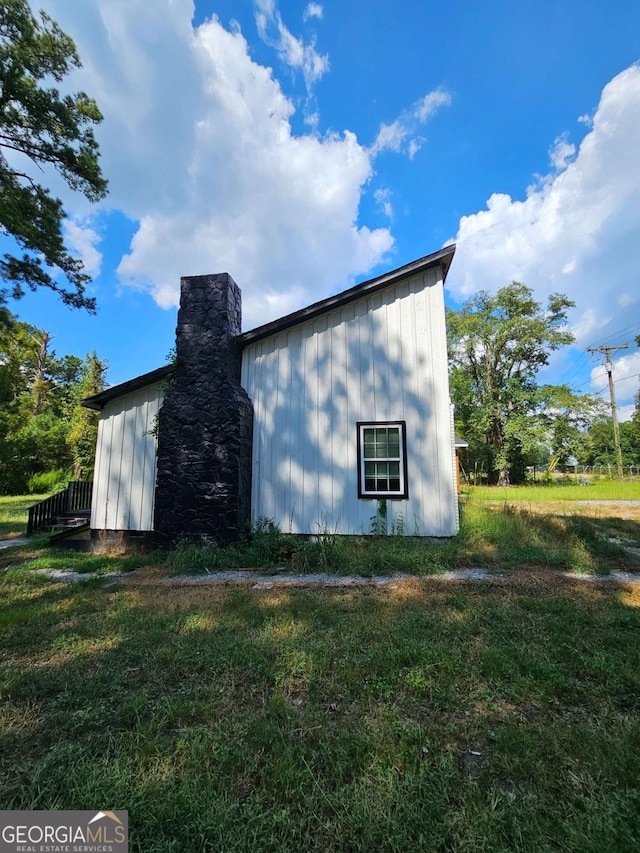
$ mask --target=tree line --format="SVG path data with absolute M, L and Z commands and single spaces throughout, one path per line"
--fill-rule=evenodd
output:
M 0 494 L 15 494 L 50 490 L 66 479 L 91 479 L 96 446 L 98 413 L 80 406 L 80 400 L 104 389 L 107 364 L 93 352 L 81 358 L 75 355 L 58 356 L 52 346 L 52 338 L 48 332 L 20 320 L 5 308 L 0 312 Z
M 68 187 L 95 203 L 107 194 L 107 182 L 101 172 L 94 128 L 103 119 L 95 101 L 84 92 L 62 94 L 57 87 L 80 62 L 73 40 L 44 12 L 34 13 L 27 0 L 0 0 L 0 234 L 7 249 L 0 259 L 0 493 L 21 493 L 28 489 L 48 491 L 63 477 L 90 478 L 93 467 L 97 426 L 97 414 L 81 407 L 79 400 L 103 389 L 106 365 L 94 352 L 82 358 L 75 355 L 57 356 L 49 333 L 20 320 L 6 308 L 8 297 L 19 300 L 27 289 L 49 288 L 68 306 L 95 311 L 95 299 L 85 291 L 90 279 L 81 260 L 68 252 L 63 237 L 66 214 L 62 203 L 42 181 L 55 171 Z
M 538 372 L 549 363 L 550 354 L 575 340 L 567 327 L 567 311 L 575 305 L 563 294 L 552 294 L 545 305 L 535 300 L 530 287 L 515 281 L 491 294 L 482 290 L 457 310 L 447 311 L 451 398 L 455 408 L 456 431 L 470 444 L 466 454 L 467 467 L 490 482 L 503 485 L 522 482 L 528 467 L 536 465 L 550 468 L 574 460 L 582 465 L 615 464 L 615 452 L 610 407 L 598 396 L 574 393 L 567 385 L 540 384 Z M 619 425 L 624 465 L 640 465 L 640 393 L 632 420 Z

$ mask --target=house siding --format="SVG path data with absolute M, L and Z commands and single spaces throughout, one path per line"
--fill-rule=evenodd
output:
M 91 529 L 105 530 L 152 531 L 156 475 L 156 436 L 149 432 L 154 430 L 157 414 L 163 400 L 164 383 L 158 382 L 117 398 L 107 403 L 101 412 L 98 429 L 91 522 Z
M 448 383 L 442 270 L 432 269 L 244 347 L 241 381 L 254 405 L 252 515 L 274 519 L 284 532 L 311 533 L 326 530 L 356 535 L 369 532 L 377 501 L 357 498 L 357 421 L 406 421 L 409 499 L 388 501 L 388 526 L 397 525 L 401 515 L 405 534 L 448 536 L 457 533 L 458 521 Z

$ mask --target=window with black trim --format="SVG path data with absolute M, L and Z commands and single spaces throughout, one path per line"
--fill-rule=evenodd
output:
M 358 494 L 360 498 L 391 498 L 404 499 L 408 498 L 406 448 L 406 424 L 402 421 L 395 422 L 361 422 L 357 424 L 358 432 Z

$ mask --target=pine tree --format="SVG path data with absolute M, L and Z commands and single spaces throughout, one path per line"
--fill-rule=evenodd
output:
M 60 83 L 80 61 L 73 41 L 43 11 L 36 18 L 26 0 L 0 0 L 0 233 L 12 237 L 17 245 L 18 254 L 6 253 L 0 261 L 0 275 L 8 286 L 0 291 L 0 303 L 9 295 L 19 299 L 27 288 L 35 290 L 42 285 L 59 294 L 65 304 L 95 310 L 95 300 L 86 295 L 85 289 L 90 277 L 84 272 L 82 262 L 70 255 L 64 244 L 62 226 L 66 215 L 62 204 L 40 181 L 47 170 L 54 169 L 72 190 L 80 192 L 92 202 L 106 196 L 107 184 L 99 167 L 99 150 L 92 128 L 103 119 L 96 103 L 83 92 L 63 96 L 50 82 Z M 68 285 L 63 282 L 56 270 L 62 271 Z

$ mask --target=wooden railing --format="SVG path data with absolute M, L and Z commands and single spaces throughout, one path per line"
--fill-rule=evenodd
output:
M 91 505 L 93 481 L 70 481 L 67 487 L 63 490 L 30 507 L 28 513 L 27 535 L 30 535 L 37 530 L 51 526 L 56 523 L 57 519 L 64 514 L 82 510 L 89 510 Z

